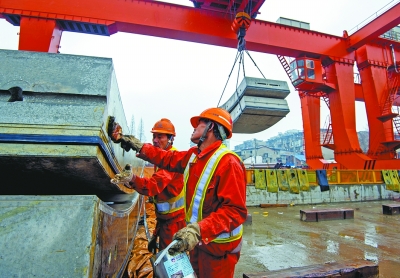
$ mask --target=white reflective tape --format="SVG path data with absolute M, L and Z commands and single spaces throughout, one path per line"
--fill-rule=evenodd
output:
M 227 238 L 236 236 L 240 234 L 242 227 L 242 225 L 239 226 L 229 233 L 222 233 L 216 238 L 221 239 L 225 239 Z
M 184 199 L 183 197 L 172 203 L 165 202 L 163 203 L 156 203 L 157 211 L 162 213 L 164 212 L 168 212 L 176 208 L 182 207 L 184 203 Z
M 199 181 L 198 180 L 197 190 L 194 197 L 192 210 L 192 214 L 190 220 L 191 224 L 192 223 L 198 222 L 199 208 L 203 198 L 203 192 L 206 185 L 208 185 L 207 181 L 209 180 L 211 174 L 213 174 L 214 165 L 218 158 L 221 153 L 225 152 L 225 148 L 219 148 L 212 156 L 207 163 Z

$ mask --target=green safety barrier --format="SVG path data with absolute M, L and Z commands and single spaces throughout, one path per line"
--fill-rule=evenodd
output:
M 281 191 L 288 191 L 289 189 L 289 183 L 287 175 L 285 169 L 280 169 L 276 170 L 277 179 L 279 188 Z
M 289 184 L 289 189 L 290 193 L 293 193 L 298 194 L 300 191 L 299 182 L 296 169 L 289 169 L 285 171 L 287 171 L 287 175 Z
M 299 182 L 299 186 L 301 191 L 310 191 L 309 183 L 308 178 L 307 172 L 306 171 L 301 169 L 297 169 L 297 173 Z
M 277 193 L 278 191 L 278 186 L 277 175 L 276 170 L 266 170 L 267 187 L 267 191 L 270 192 Z
M 255 184 L 255 188 L 258 189 L 266 189 L 267 186 L 266 181 L 265 170 L 259 169 L 255 169 L 254 172 Z

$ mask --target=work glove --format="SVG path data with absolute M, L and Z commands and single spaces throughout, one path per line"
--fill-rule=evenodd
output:
M 122 127 L 116 122 L 115 121 L 115 117 L 111 116 L 109 116 L 107 123 L 107 132 L 111 139 L 114 143 L 120 143 L 120 139 L 122 135 Z
M 119 140 L 122 148 L 126 151 L 128 152 L 131 148 L 132 149 L 137 152 L 139 152 L 141 149 L 143 145 L 143 144 L 140 140 L 136 138 L 132 135 L 122 135 Z
M 115 175 L 113 179 L 111 179 L 111 183 L 118 185 L 118 184 L 122 184 L 127 187 L 131 189 L 134 188 L 128 183 L 134 180 L 134 175 L 132 170 L 132 166 L 130 164 L 126 164 L 123 171 L 120 173 Z
M 190 223 L 192 224 L 188 224 L 185 228 L 180 229 L 177 233 L 174 234 L 173 239 L 174 240 L 178 240 L 178 242 L 171 247 L 168 251 L 170 255 L 173 255 L 177 253 L 180 253 L 193 250 L 194 248 L 199 242 L 201 238 L 200 232 L 200 228 L 198 224 L 199 223 Z
M 148 251 L 154 254 L 155 254 L 157 249 L 158 249 L 157 242 L 157 236 L 155 236 L 153 235 L 149 241 L 148 244 Z

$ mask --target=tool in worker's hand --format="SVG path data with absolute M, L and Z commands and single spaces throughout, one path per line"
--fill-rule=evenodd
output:
M 107 127 L 106 125 L 108 135 L 114 143 L 119 143 L 123 134 L 122 133 L 122 127 L 115 121 L 115 117 L 111 116 L 109 116 L 107 120 Z
M 115 175 L 113 179 L 111 179 L 111 183 L 118 185 L 118 184 L 122 184 L 127 187 L 131 189 L 132 189 L 132 185 L 131 187 L 130 183 L 132 180 L 134 175 L 133 172 L 132 167 L 130 164 L 126 164 L 123 171 L 120 173 Z
M 132 135 L 123 135 L 122 131 L 122 127 L 115 121 L 115 117 L 111 116 L 109 116 L 107 120 L 107 125 L 106 127 L 108 136 L 109 136 L 114 143 L 120 143 L 122 148 L 127 152 L 132 149 L 137 152 L 142 148 L 143 144 L 140 140 L 136 138 Z

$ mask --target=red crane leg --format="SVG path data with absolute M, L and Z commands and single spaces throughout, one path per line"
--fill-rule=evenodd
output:
M 384 107 L 388 97 L 387 82 L 387 76 L 386 63 L 383 59 L 382 54 L 386 53 L 388 56 L 388 52 L 379 47 L 372 47 L 368 46 L 360 48 L 357 52 L 357 63 L 361 77 L 368 122 L 369 126 L 369 150 L 367 154 L 374 159 L 391 159 L 395 155 L 391 152 L 382 151 L 386 148 L 380 143 L 394 140 L 393 136 L 392 119 L 390 115 L 382 120 L 378 118 L 385 115 L 382 114 L 390 114 L 391 110 L 391 104 L 385 110 Z
M 366 168 L 366 162 L 371 160 L 368 156 L 364 155 L 360 147 L 356 130 L 355 111 L 355 91 L 354 84 L 353 65 L 347 61 L 338 61 L 329 65 L 326 69 L 328 80 L 328 82 L 337 84 L 337 90 L 329 94 L 330 111 L 332 123 L 332 131 L 334 139 L 335 149 L 334 147 L 335 160 L 345 168 L 350 169 L 361 169 Z
M 20 27 L 20 32 L 19 45 L 18 50 L 25 50 L 42 52 L 57 53 L 58 51 L 61 38 L 62 31 L 57 27 L 56 20 L 52 19 L 47 19 L 21 16 Z
M 320 144 L 320 99 L 316 97 L 305 94 L 300 97 L 301 103 L 304 135 L 305 145 L 305 150 L 307 165 L 312 169 L 323 169 L 323 164 L 321 160 L 323 157 Z

